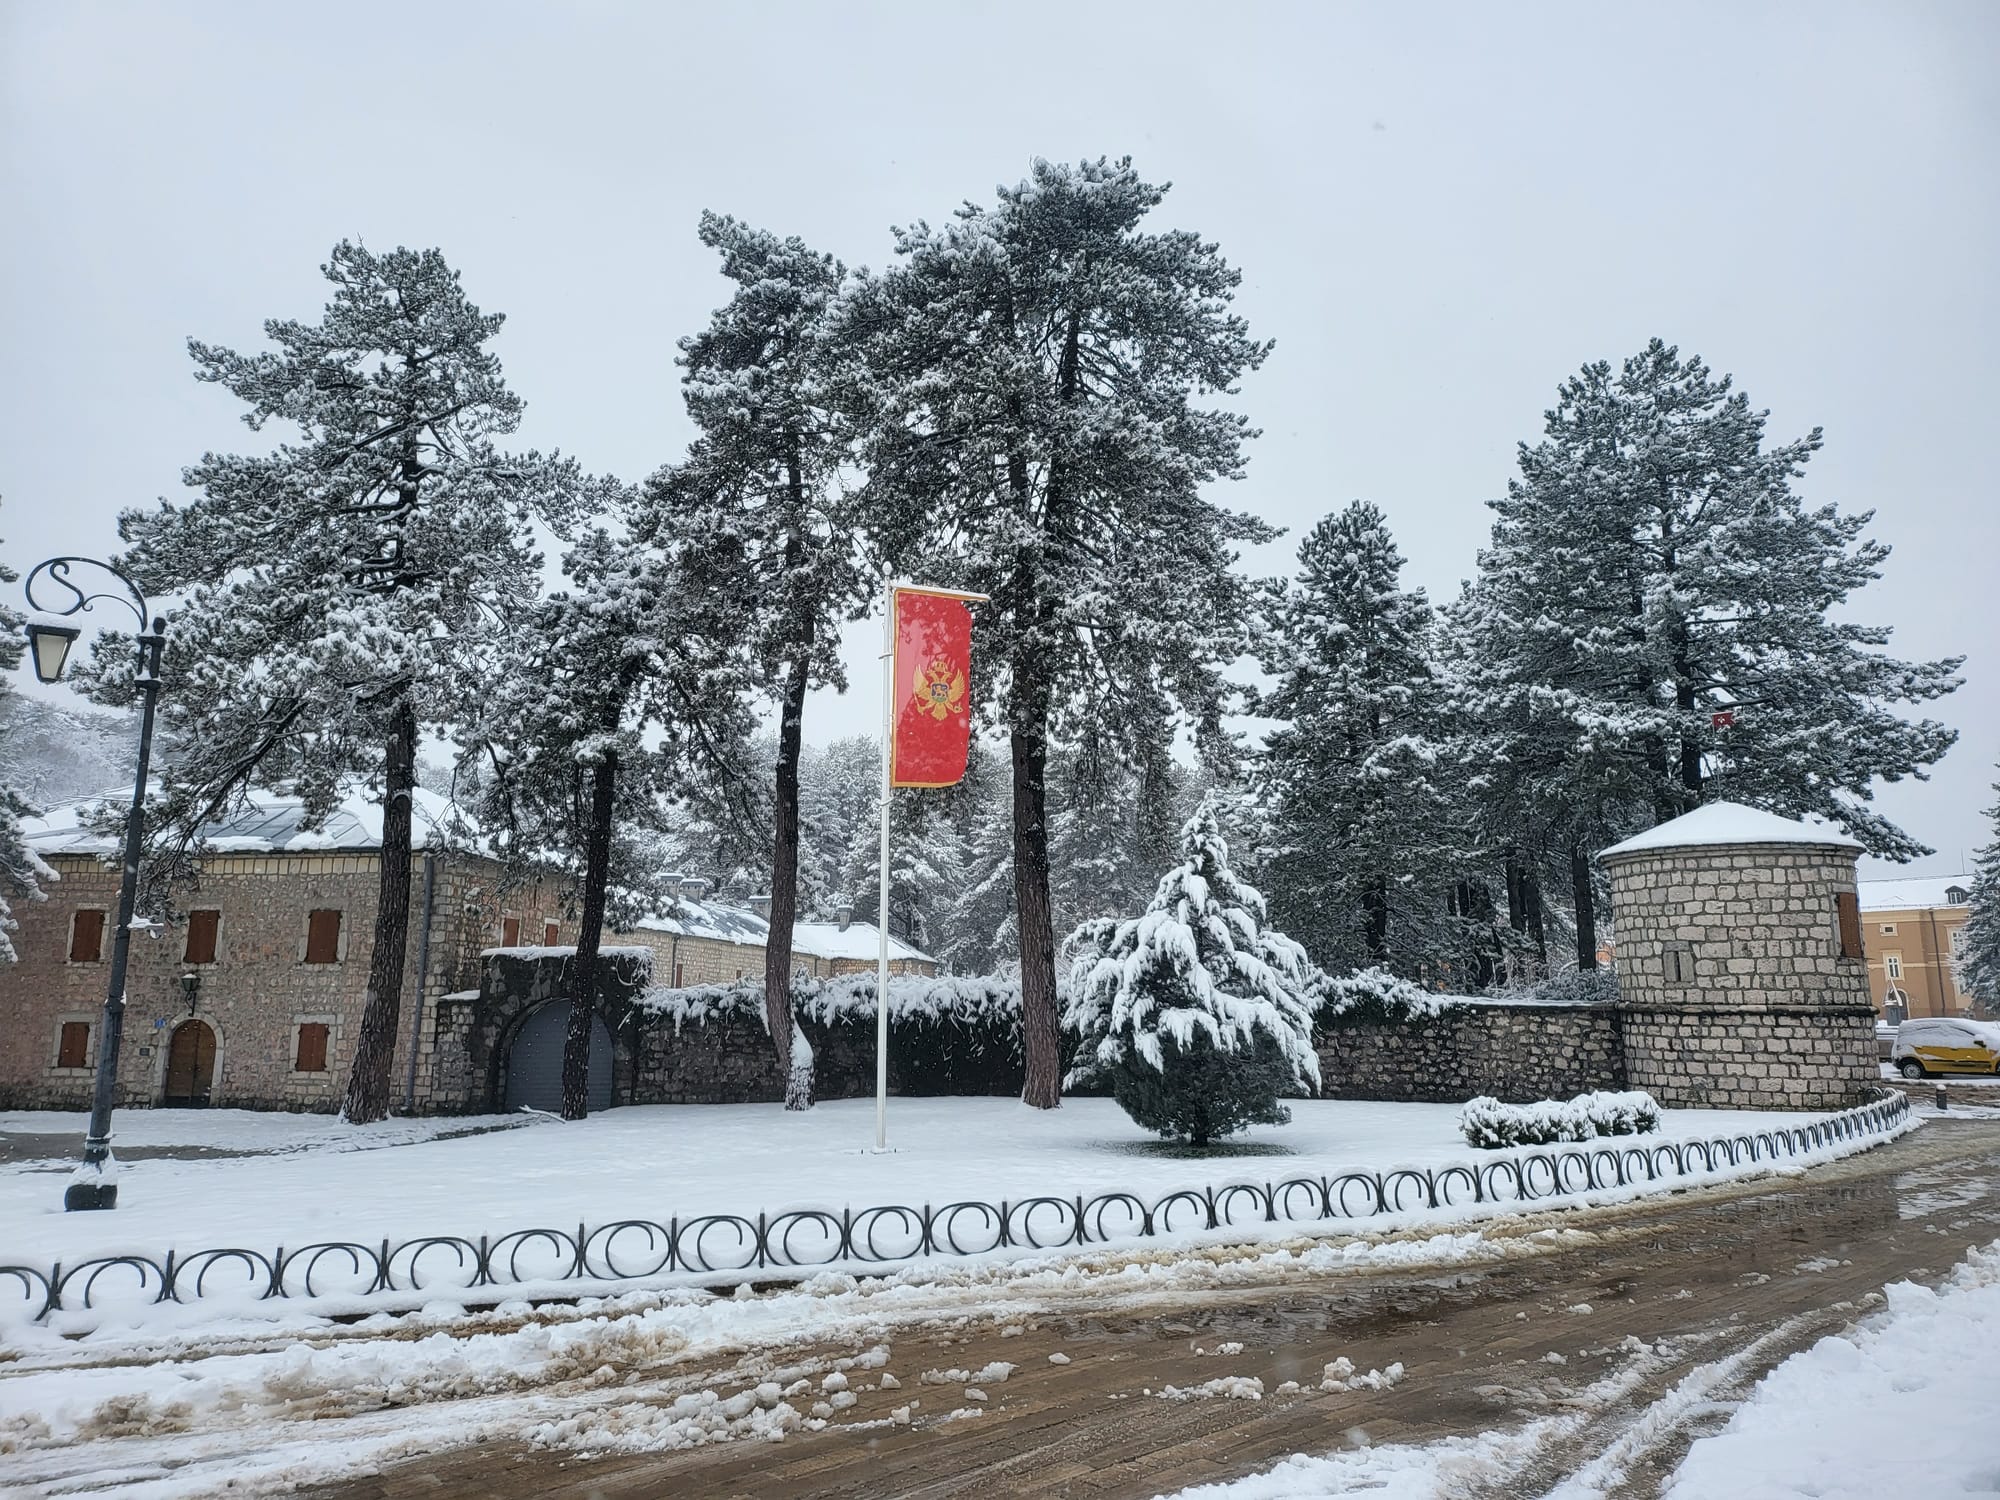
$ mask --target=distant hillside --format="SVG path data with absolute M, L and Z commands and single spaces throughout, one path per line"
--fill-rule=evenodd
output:
M 70 800 L 131 784 L 138 734 L 137 715 L 79 708 L 8 694 L 0 698 L 0 778 L 39 811 Z

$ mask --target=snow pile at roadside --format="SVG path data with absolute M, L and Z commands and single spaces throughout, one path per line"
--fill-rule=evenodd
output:
M 1901 1493 L 1990 1494 L 2000 1487 L 2000 1426 L 1992 1412 L 1993 1391 L 2000 1382 L 2000 1239 L 1982 1249 L 1975 1248 L 1939 1292 L 1905 1281 L 1885 1287 L 1886 1310 L 1844 1336 L 1827 1337 L 1768 1374 L 1723 1432 L 1695 1442 L 1667 1492 L 1669 1500 L 1728 1500 L 1742 1496 L 1870 1500 Z

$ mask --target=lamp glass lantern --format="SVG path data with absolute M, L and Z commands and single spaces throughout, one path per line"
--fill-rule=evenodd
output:
M 26 627 L 36 676 L 44 684 L 53 684 L 60 681 L 70 649 L 81 633 L 77 628 L 33 620 Z

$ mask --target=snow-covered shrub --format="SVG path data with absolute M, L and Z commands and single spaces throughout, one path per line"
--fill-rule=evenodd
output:
M 1322 1026 L 1363 1022 L 1400 1022 L 1435 1016 L 1459 1003 L 1454 997 L 1440 996 L 1382 968 L 1372 967 L 1339 978 L 1315 971 L 1310 987 L 1316 1022 Z
M 1527 996 L 1533 1003 L 1555 1005 L 1578 1005 L 1614 1003 L 1619 999 L 1619 989 L 1614 970 L 1606 968 L 1593 970 L 1572 970 L 1550 976 L 1532 987 Z
M 1585 1093 L 1567 1101 L 1546 1100 L 1515 1106 L 1484 1096 L 1469 1101 L 1460 1112 L 1458 1125 L 1468 1145 L 1482 1149 L 1592 1140 L 1599 1137 L 1643 1134 L 1658 1131 L 1661 1121 L 1660 1109 L 1650 1095 L 1640 1091 Z
M 1146 912 L 1125 922 L 1089 924 L 1071 939 L 1076 956 L 1064 1022 L 1080 1043 L 1072 1081 L 1104 1080 L 1133 1121 L 1166 1137 L 1203 1145 L 1253 1123 L 1285 1123 L 1291 1116 L 1279 1099 L 1313 1090 L 1320 1080 L 1305 989 L 1307 964 L 1300 946 L 1267 925 L 1264 898 L 1231 872 L 1213 798 L 1206 800 L 1180 832 L 1181 861 L 1160 880 Z

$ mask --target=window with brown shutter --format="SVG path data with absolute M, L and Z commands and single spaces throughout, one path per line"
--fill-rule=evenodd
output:
M 1834 898 L 1839 932 L 1839 957 L 1846 959 L 1860 959 L 1864 957 L 1861 923 L 1856 892 L 1838 892 Z
M 329 1028 L 326 1023 L 305 1023 L 298 1026 L 294 1071 L 301 1073 L 321 1073 L 327 1071 Z
M 684 987 L 684 964 L 677 962 L 674 965 L 674 988 Z
M 339 960 L 339 942 L 342 912 L 338 909 L 321 909 L 309 912 L 305 961 L 310 964 L 330 964 Z
M 211 909 L 190 911 L 184 962 L 191 964 L 208 964 L 216 961 L 220 911 Z
M 501 947 L 516 947 L 520 945 L 521 920 L 517 917 L 504 917 L 501 926 Z
M 69 958 L 71 962 L 98 962 L 102 956 L 102 942 L 106 913 L 100 909 L 80 909 L 74 914 Z
M 90 1026 L 84 1022 L 64 1022 L 60 1027 L 59 1046 L 56 1066 L 64 1068 L 83 1068 L 87 1066 L 88 1045 Z
M 559 941 L 559 923 L 552 921 L 544 923 L 543 940 L 544 946 L 557 946 Z

